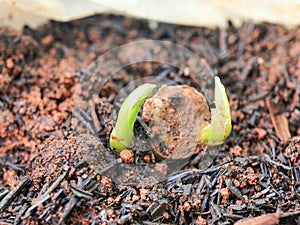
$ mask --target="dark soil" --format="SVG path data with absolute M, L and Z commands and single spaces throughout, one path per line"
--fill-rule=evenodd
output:
M 210 29 L 159 24 L 156 30 L 150 30 L 147 21 L 106 15 L 102 15 L 67 23 L 50 22 L 38 29 L 24 28 L 21 33 L 4 28 L 0 30 L 0 224 L 202 224 L 233 224 L 240 220 L 253 217 L 258 218 L 240 224 L 300 224 L 300 85 L 300 28 L 289 30 L 277 25 L 246 22 L 240 27 L 234 27 L 230 22 L 227 29 Z M 103 146 L 93 138 L 84 141 L 73 132 L 80 130 L 79 122 L 71 115 L 76 87 L 91 63 L 104 52 L 122 44 L 147 38 L 172 41 L 188 48 L 203 58 L 220 77 L 226 88 L 230 100 L 233 131 L 220 152 L 213 152 L 208 164 L 203 164 L 203 151 L 194 157 L 191 163 L 176 175 L 171 175 L 166 181 L 147 186 L 121 185 L 98 172 L 107 166 L 110 160 L 116 160 L 116 156 L 107 146 L 108 138 L 116 119 L 116 110 L 112 105 L 119 89 L 129 81 L 131 75 L 137 76 L 168 76 L 181 82 L 185 72 L 157 63 L 145 63 L 129 66 L 115 75 L 106 85 L 101 94 L 91 106 L 95 112 L 81 117 L 88 125 L 90 118 L 98 121 L 92 129 L 103 142 Z M 149 162 L 153 156 L 149 153 L 143 156 L 144 162 Z M 103 158 L 102 153 L 109 156 Z

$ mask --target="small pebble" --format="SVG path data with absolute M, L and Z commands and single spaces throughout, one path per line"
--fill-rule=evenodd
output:
M 207 220 L 204 219 L 200 216 L 199 215 L 196 221 L 196 225 L 207 225 Z
M 6 66 L 8 69 L 12 69 L 14 67 L 14 63 L 12 59 L 13 58 L 8 58 L 6 61 Z
M 123 162 L 128 164 L 133 163 L 134 159 L 134 154 L 131 150 L 127 149 L 126 149 L 122 151 L 121 150 L 120 157 L 121 158 Z
M 220 189 L 220 194 L 224 200 L 227 200 L 229 198 L 230 192 L 229 194 L 229 189 L 227 188 L 224 188 Z
M 257 135 L 259 141 L 260 140 L 261 140 L 266 136 L 267 132 L 265 129 L 259 128 L 255 128 L 255 132 L 256 132 L 258 136 Z

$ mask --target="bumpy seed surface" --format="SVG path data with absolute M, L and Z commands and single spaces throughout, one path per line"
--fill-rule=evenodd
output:
M 145 102 L 142 117 L 145 122 L 148 122 L 150 127 L 156 135 L 158 140 L 154 147 L 155 154 L 162 158 L 171 158 L 176 159 L 181 158 L 185 158 L 197 153 L 197 144 L 202 141 L 199 138 L 199 131 L 205 126 L 209 124 L 211 114 L 206 100 L 203 94 L 199 92 L 194 88 L 186 85 L 168 86 L 163 85 L 156 94 Z

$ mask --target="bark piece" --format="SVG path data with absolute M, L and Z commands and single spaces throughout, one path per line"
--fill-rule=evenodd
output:
M 274 103 L 272 103 L 270 97 L 266 99 L 266 104 L 268 109 L 270 113 L 272 123 L 275 129 L 277 136 L 282 140 L 280 141 L 286 142 L 290 139 L 291 135 L 289 129 L 288 121 L 286 117 L 283 113 L 278 114 L 278 109 Z
M 271 214 L 268 214 L 252 218 L 253 219 L 248 219 L 239 221 L 234 225 L 274 225 L 279 224 L 281 213 L 275 213 Z

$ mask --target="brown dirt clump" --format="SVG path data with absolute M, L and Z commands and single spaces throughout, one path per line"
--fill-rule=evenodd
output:
M 74 136 L 72 135 L 67 137 L 55 137 L 47 139 L 40 147 L 40 150 L 33 156 L 32 160 L 31 171 L 27 173 L 32 179 L 34 185 L 40 185 L 44 183 L 51 183 L 58 179 L 58 177 L 65 172 L 67 172 L 67 177 L 72 177 L 76 169 L 77 168 L 82 166 L 88 168 L 94 169 L 95 165 L 99 169 L 103 169 L 107 167 L 109 163 L 113 161 L 113 157 L 103 145 L 99 139 L 91 135 L 86 135 Z

